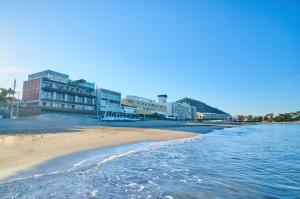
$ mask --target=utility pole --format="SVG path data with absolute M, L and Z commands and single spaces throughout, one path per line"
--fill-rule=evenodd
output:
M 19 118 L 19 110 L 20 100 L 19 95 L 20 97 L 20 90 L 18 93 L 18 97 L 17 100 L 18 98 L 17 109 L 16 117 Z
M 95 98 L 96 103 L 96 107 L 97 119 L 99 119 L 99 110 L 98 97 L 98 93 L 97 84 L 96 87 L 96 100 Z
M 10 119 L 14 118 L 13 117 L 13 109 L 14 101 L 14 97 L 16 85 L 16 78 L 14 81 L 14 85 L 13 94 L 11 106 Z

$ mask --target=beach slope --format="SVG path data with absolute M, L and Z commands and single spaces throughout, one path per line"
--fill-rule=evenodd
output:
M 0 136 L 0 180 L 16 174 L 21 171 L 31 168 L 46 161 L 56 157 L 76 152 L 98 148 L 132 143 L 144 141 L 160 141 L 194 137 L 199 134 L 166 130 L 142 128 L 109 127 L 108 127 L 89 127 L 85 128 L 77 129 L 72 132 L 62 133 L 55 133 L 37 134 L 3 135 Z

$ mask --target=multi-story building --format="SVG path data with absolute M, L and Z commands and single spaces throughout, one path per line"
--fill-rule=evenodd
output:
M 157 114 L 166 115 L 166 105 L 158 103 L 157 102 L 153 100 L 135 96 L 130 95 L 121 100 L 121 104 L 125 106 L 131 107 L 135 108 L 135 113 L 141 115 L 151 115 L 156 113 Z
M 174 118 L 177 119 L 192 119 L 192 109 L 190 105 L 184 103 L 174 102 L 170 102 L 172 103 L 167 103 L 167 113 L 168 117 Z
M 132 115 L 136 113 L 136 108 L 124 105 L 121 106 L 122 113 L 124 113 L 126 117 L 127 114 L 131 114 Z
M 69 110 L 78 111 L 95 111 L 95 101 L 96 97 L 95 92 L 95 84 L 86 81 L 82 79 L 74 81 L 69 79 L 69 75 L 49 70 L 39 72 L 28 76 L 28 80 L 23 82 L 23 94 L 22 98 L 25 103 L 40 106 L 48 110 L 61 110 L 65 111 Z
M 105 89 L 101 88 L 97 89 L 96 88 L 97 102 L 97 108 L 101 115 L 116 115 L 121 112 L 121 93 Z
M 231 116 L 230 115 L 225 113 L 226 114 L 212 113 L 208 113 L 196 112 L 196 117 L 197 119 L 206 120 L 230 120 L 231 118 Z

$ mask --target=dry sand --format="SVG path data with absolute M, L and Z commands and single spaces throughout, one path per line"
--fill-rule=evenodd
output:
M 98 148 L 102 147 L 106 147 L 132 143 L 142 141 L 160 141 L 193 137 L 198 134 L 165 130 L 153 129 L 106 127 L 90 127 L 86 128 L 82 128 L 79 132 L 77 131 L 65 133 L 58 133 L 15 135 L 0 135 L 0 179 L 2 179 L 14 175 L 23 170 L 29 169 L 50 159 L 60 156 L 80 151 Z

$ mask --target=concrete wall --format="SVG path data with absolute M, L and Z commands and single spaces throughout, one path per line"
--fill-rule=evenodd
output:
M 18 107 L 14 106 L 14 111 L 13 115 L 16 116 L 17 116 L 17 111 L 18 113 L 18 117 L 25 117 L 37 115 L 41 114 L 42 111 L 40 107 L 36 106 L 26 107 L 22 107 L 16 108 Z

